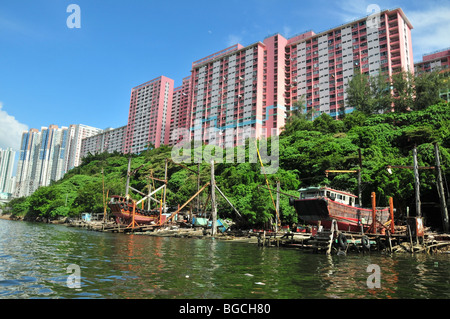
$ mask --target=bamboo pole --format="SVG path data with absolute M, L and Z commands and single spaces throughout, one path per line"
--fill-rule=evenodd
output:
M 197 172 L 198 170 L 197 177 L 197 191 L 201 190 L 200 189 L 200 163 L 198 163 L 197 166 Z M 198 196 L 197 199 L 197 214 L 201 213 L 200 212 L 200 196 Z
M 417 147 L 415 146 L 413 150 L 413 165 L 414 169 L 415 189 L 415 195 L 416 213 L 416 217 L 421 217 L 421 212 L 420 191 L 419 170 L 418 164 L 417 153 Z
M 275 209 L 278 219 L 279 221 L 279 214 L 277 208 L 276 210 L 276 205 L 271 192 L 270 187 L 264 167 L 260 154 L 259 149 L 258 149 L 256 140 L 255 139 L 255 144 L 259 161 L 260 161 L 261 166 L 263 170 L 266 182 L 267 187 L 269 190 L 270 196 Z
M 394 224 L 394 212 L 393 197 L 391 197 L 389 198 L 390 212 L 390 216 L 391 222 L 390 229 L 390 233 L 394 234 L 395 229 Z
M 165 182 L 164 186 L 163 199 L 163 208 L 165 211 L 166 205 L 166 196 L 167 190 L 168 168 L 168 160 L 166 157 L 165 164 L 165 178 L 164 176 Z
M 376 193 L 374 192 L 373 191 L 371 196 L 372 202 L 372 224 L 371 229 L 372 227 L 372 233 L 375 234 L 377 233 L 376 228 Z
M 215 186 L 220 195 L 224 198 L 233 209 L 238 215 L 240 217 L 242 217 L 238 210 L 235 208 L 229 200 L 219 188 L 216 183 L 216 185 Z
M 166 219 L 165 223 L 169 221 L 171 219 L 177 214 L 190 202 L 197 196 L 206 188 L 210 185 L 210 182 L 209 182 L 206 184 L 194 195 L 186 202 L 180 207 L 179 207 L 177 211 L 173 213 Z
M 216 235 L 217 215 L 217 210 L 215 192 L 215 185 L 214 166 L 214 160 L 211 160 L 211 197 L 212 221 L 211 225 L 212 229 L 211 235 L 214 236 Z
M 279 212 L 280 202 L 280 183 L 281 182 L 277 181 L 277 185 L 276 202 L 276 211 Z M 276 220 L 275 231 L 275 235 L 278 231 L 278 226 L 279 222 L 278 218 L 278 214 L 276 214 Z
M 445 233 L 449 233 L 449 220 L 447 206 L 443 184 L 442 177 L 440 162 L 439 148 L 437 143 L 435 143 L 435 159 L 436 163 L 437 179 L 437 185 L 440 202 L 441 213 L 443 222 L 443 228 Z
M 132 160 L 131 156 L 129 156 L 128 161 L 127 173 L 126 188 L 125 193 L 125 197 L 128 197 L 129 191 L 130 174 L 131 164 L 131 158 Z

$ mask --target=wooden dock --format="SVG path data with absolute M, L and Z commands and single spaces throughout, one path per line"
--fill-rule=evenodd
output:
M 404 231 L 393 234 L 364 234 L 352 232 L 340 231 L 335 229 L 318 231 L 313 237 L 311 233 L 283 232 L 276 232 L 266 231 L 238 233 L 217 234 L 217 239 L 231 240 L 255 243 L 261 247 L 283 247 L 304 250 L 314 253 L 336 254 L 361 253 L 375 251 L 389 253 L 427 253 L 450 252 L 450 235 L 427 232 L 422 238 L 414 237 Z M 104 223 L 100 221 L 87 222 L 79 220 L 71 222 L 68 226 L 82 228 L 94 231 L 113 233 L 128 233 L 143 234 L 153 236 L 159 236 L 189 238 L 211 237 L 210 232 L 200 229 L 179 227 L 175 225 L 145 225 L 132 228 L 114 223 Z
M 323 230 L 314 236 L 310 233 L 286 233 L 260 232 L 256 234 L 258 241 L 258 246 L 271 247 L 284 247 L 300 249 L 309 251 L 313 253 L 338 254 L 378 252 L 389 253 L 431 253 L 446 252 L 450 253 L 450 235 L 428 233 L 422 238 L 413 238 L 408 233 L 386 234 L 366 234 L 341 231 Z

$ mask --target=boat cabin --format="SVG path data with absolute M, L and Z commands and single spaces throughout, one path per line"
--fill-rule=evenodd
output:
M 332 189 L 328 187 L 308 187 L 306 188 L 302 188 L 298 190 L 300 193 L 300 199 L 310 199 L 323 198 L 327 198 L 336 202 L 350 206 L 355 207 L 356 201 L 358 197 L 353 194 L 343 191 Z

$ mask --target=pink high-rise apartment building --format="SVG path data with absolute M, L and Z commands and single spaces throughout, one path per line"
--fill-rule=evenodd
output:
M 161 76 L 157 78 L 133 88 L 131 92 L 130 104 L 128 122 L 126 130 L 126 135 L 124 143 L 124 153 L 139 153 L 147 149 L 150 143 L 156 148 L 162 145 L 168 145 L 170 137 L 170 119 L 171 115 L 174 84 L 173 80 L 164 76 Z
M 183 78 L 182 85 L 174 89 L 173 94 L 172 108 L 171 112 L 170 123 L 170 136 L 169 145 L 174 145 L 186 138 L 186 139 L 190 139 L 190 134 L 186 133 L 188 132 L 190 127 L 190 120 L 191 112 L 190 99 L 191 77 L 190 76 Z
M 258 42 L 245 47 L 239 44 L 230 47 L 206 57 L 193 63 L 192 70 L 192 105 L 191 128 L 193 139 L 221 146 L 230 147 L 243 144 L 246 138 L 259 138 L 279 133 L 280 129 L 284 126 L 286 105 L 283 97 L 284 79 L 284 56 L 283 51 L 285 43 L 278 41 L 278 34 L 267 38 L 262 42 Z
M 422 72 L 431 72 L 435 70 L 443 70 L 450 69 L 450 48 L 445 49 L 441 50 L 435 52 L 423 55 L 423 60 L 415 63 L 415 72 L 419 73 Z
M 316 116 L 325 112 L 336 118 L 339 112 L 340 107 L 344 106 L 347 112 L 352 110 L 353 106 L 346 104 L 346 86 L 355 72 L 359 72 L 372 75 L 382 72 L 390 76 L 394 73 L 402 70 L 414 72 L 411 33 L 412 26 L 401 9 L 382 11 L 376 20 L 363 18 L 317 34 L 299 39 L 292 38 L 288 42 L 286 53 L 290 63 L 288 72 L 290 77 L 286 82 L 291 85 L 287 85 L 286 96 L 291 97 L 290 101 L 303 100 L 306 104 L 306 110 L 313 110 Z
M 263 117 L 261 105 L 262 101 L 262 78 L 263 74 L 262 63 L 264 56 L 264 46 L 261 42 L 245 47 L 238 44 L 206 57 L 193 63 L 191 80 L 192 84 L 192 93 L 191 137 L 196 140 L 200 140 L 206 143 L 229 147 L 237 145 L 246 128 L 252 129 L 256 138 L 261 135 Z M 257 90 L 259 85 L 261 89 Z
M 383 72 L 390 75 L 401 70 L 408 70 L 414 73 L 411 34 L 412 26 L 401 9 L 381 11 L 377 16 L 365 17 L 317 34 L 311 30 L 288 39 L 279 34 L 272 35 L 259 42 L 244 47 L 240 43 L 196 61 L 192 64 L 191 79 L 191 139 L 228 147 L 239 145 L 248 137 L 258 138 L 280 133 L 295 102 L 301 100 L 306 104 L 305 112 L 313 109 L 315 117 L 326 112 L 336 119 L 340 108 L 344 106 L 346 112 L 352 111 L 353 106 L 346 104 L 346 86 L 356 72 L 374 75 Z
M 174 81 L 162 76 L 132 89 L 123 153 L 140 153 L 150 143 L 157 147 L 164 144 L 174 145 L 183 140 L 195 140 L 226 147 L 241 145 L 248 138 L 260 138 L 280 134 L 297 101 L 303 101 L 304 112 L 312 111 L 314 118 L 325 112 L 336 119 L 340 111 L 351 112 L 354 107 L 346 102 L 346 86 L 356 72 L 374 75 L 382 72 L 390 76 L 394 73 L 403 70 L 414 72 L 411 33 L 412 26 L 402 9 L 386 10 L 316 34 L 312 30 L 287 39 L 280 34 L 269 35 L 262 41 L 246 46 L 237 44 L 193 62 L 190 76 L 183 79 L 182 85 L 174 89 Z

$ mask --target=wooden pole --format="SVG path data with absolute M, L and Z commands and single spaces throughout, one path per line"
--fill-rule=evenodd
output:
M 276 210 L 276 205 L 271 192 L 270 187 L 265 170 L 261 157 L 257 144 L 256 139 L 255 141 L 255 145 L 257 152 L 258 158 L 260 162 L 260 164 L 264 173 L 265 178 L 267 187 L 269 189 L 269 193 L 273 204 L 275 208 L 277 217 L 279 217 L 278 214 L 279 214 L 277 208 Z
M 190 202 L 197 196 L 207 187 L 211 184 L 209 182 L 206 184 L 194 195 L 186 202 L 180 207 L 179 207 L 177 211 L 173 213 L 167 218 L 165 222 L 167 222 L 174 216 L 179 213 L 180 209 L 181 210 Z
M 359 158 L 359 162 L 360 168 L 358 171 L 358 198 L 359 206 L 362 207 L 363 207 L 362 202 L 362 179 L 361 175 L 362 171 L 362 160 L 361 149 L 358 149 Z
M 376 229 L 376 193 L 374 192 L 373 191 L 371 196 L 372 202 L 372 224 L 371 229 L 372 227 L 372 233 L 375 234 L 377 233 Z
M 162 214 L 162 201 L 160 201 L 159 217 L 159 226 L 163 225 L 162 224 L 161 220 Z
M 165 164 L 165 178 L 164 178 L 166 182 L 165 181 L 165 185 L 163 195 L 163 208 L 165 212 L 166 206 L 166 197 L 167 189 L 168 167 L 168 160 L 166 157 Z
M 148 193 L 148 197 L 152 196 L 151 195 L 150 196 L 152 188 L 151 187 L 150 178 L 149 180 L 148 187 L 149 191 Z M 150 212 L 151 208 L 151 200 L 149 199 L 147 203 L 147 210 L 149 210 Z
M 216 184 L 215 186 L 216 188 L 219 193 L 228 203 L 234 210 L 238 215 L 240 217 L 242 217 L 238 210 L 235 208 L 229 200 L 219 188 Z
M 201 190 L 200 189 L 200 163 L 198 163 L 197 166 L 197 172 L 198 170 L 197 177 L 197 191 Z M 198 196 L 197 199 L 197 214 L 201 213 L 200 212 L 200 196 Z
M 277 181 L 277 186 L 276 203 L 276 212 L 279 212 L 280 202 L 280 183 L 281 182 Z M 275 215 L 276 220 L 275 231 L 275 235 L 278 231 L 278 226 L 279 222 L 278 218 L 278 214 Z
M 390 231 L 391 234 L 394 234 L 394 212 L 393 197 L 391 197 L 389 198 L 390 212 L 390 216 L 391 220 Z
M 437 143 L 435 143 L 435 159 L 436 163 L 437 179 L 437 185 L 440 202 L 441 213 L 443 221 L 443 228 L 445 233 L 449 233 L 449 222 L 448 211 L 446 202 L 444 189 L 443 185 L 441 168 L 440 163 L 439 147 Z
M 131 165 L 131 158 L 132 160 L 131 155 L 128 159 L 127 177 L 126 185 L 125 196 L 126 197 L 128 196 L 129 192 L 130 173 Z
M 214 236 L 216 235 L 217 214 L 217 210 L 215 194 L 215 185 L 214 166 L 214 160 L 211 160 L 211 195 L 212 217 L 212 221 L 211 225 L 212 229 L 211 235 Z
M 136 224 L 135 221 L 135 215 L 136 207 L 136 203 L 133 199 L 132 204 L 133 202 L 132 217 L 132 222 L 126 227 L 128 228 L 132 227 L 130 228 L 134 229 Z
M 101 171 L 102 175 L 102 181 L 103 197 L 103 206 L 104 210 L 103 223 L 105 223 L 106 209 L 106 203 L 105 194 L 104 177 L 104 171 L 103 167 Z M 67 205 L 67 194 L 66 196 L 66 207 Z
M 416 217 L 420 217 L 422 216 L 421 211 L 420 192 L 419 170 L 418 166 L 417 153 L 417 147 L 415 146 L 413 150 L 413 165 L 414 169 L 415 187 L 415 193 L 416 213 Z

